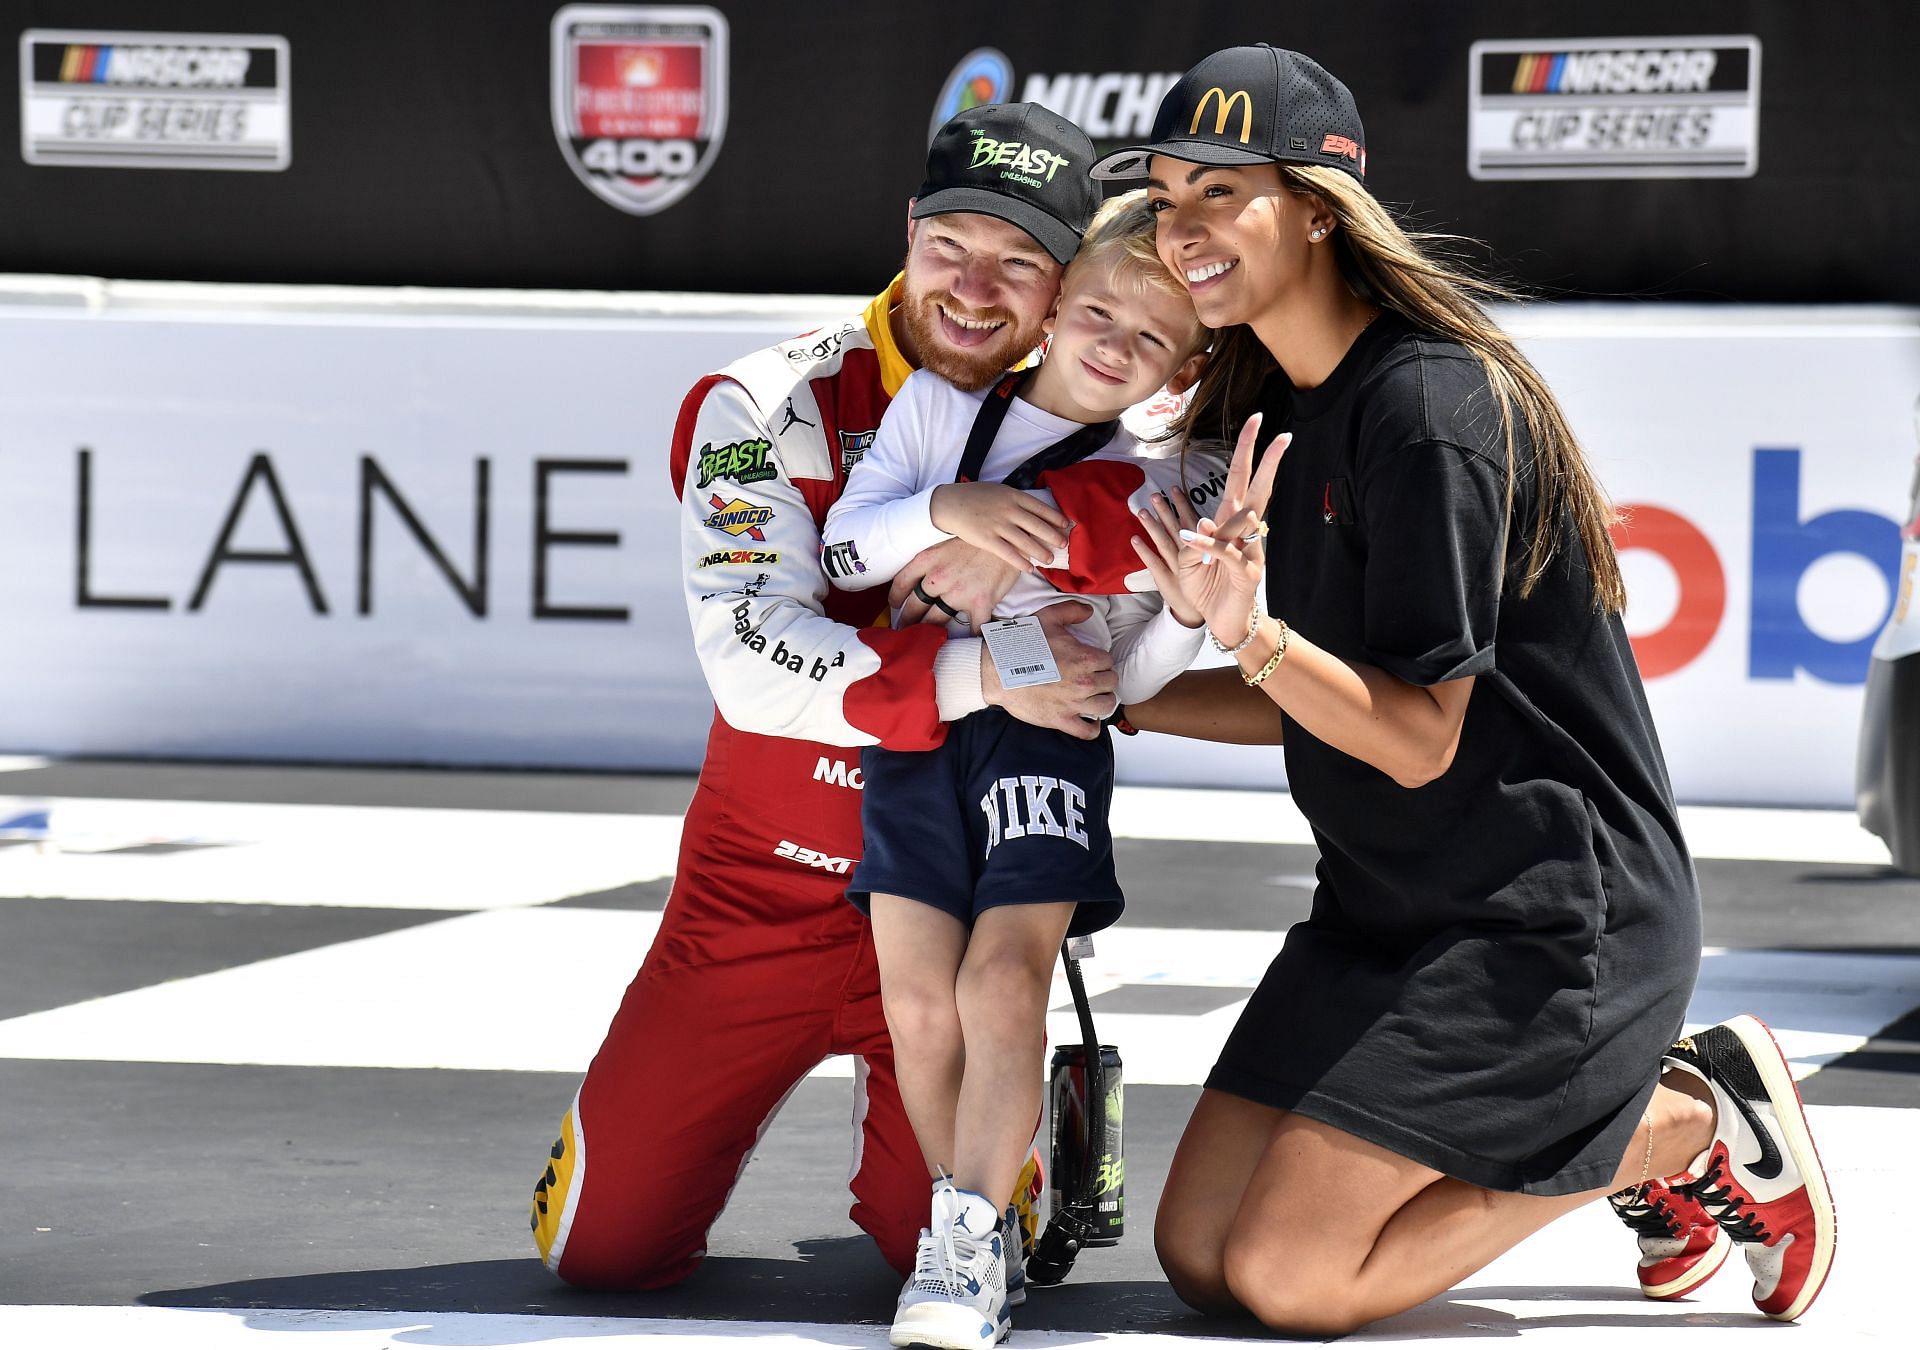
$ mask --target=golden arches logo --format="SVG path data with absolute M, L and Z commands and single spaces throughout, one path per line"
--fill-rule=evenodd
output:
M 1239 141 L 1242 145 L 1249 144 L 1251 132 L 1251 100 L 1246 90 L 1236 90 L 1230 96 L 1218 86 L 1208 89 L 1198 102 L 1190 127 L 1190 135 L 1197 134 L 1199 125 L 1210 102 L 1218 101 L 1214 132 L 1215 136 L 1223 136 L 1233 108 L 1238 103 L 1242 112 L 1242 126 Z

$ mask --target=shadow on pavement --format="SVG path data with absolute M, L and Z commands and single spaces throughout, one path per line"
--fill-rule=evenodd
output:
M 622 1321 L 801 1322 L 813 1324 L 809 1340 L 871 1350 L 897 1287 L 892 1275 L 872 1259 L 849 1260 L 848 1251 L 871 1257 L 862 1239 L 800 1244 L 801 1261 L 716 1257 L 681 1288 L 650 1293 L 602 1294 L 566 1289 L 531 1261 L 485 1261 L 406 1269 L 321 1273 L 154 1292 L 139 1300 L 149 1306 L 229 1309 L 253 1328 L 296 1331 L 277 1310 L 307 1309 L 341 1313 L 358 1329 L 372 1325 L 392 1332 L 395 1345 L 507 1345 L 628 1334 L 644 1329 Z M 1626 1331 L 1683 1326 L 1739 1328 L 1766 1324 L 1756 1313 L 1692 1310 L 1685 1301 L 1652 1305 L 1622 1286 L 1545 1288 L 1495 1286 L 1459 1288 L 1347 1338 L 1352 1341 L 1475 1338 L 1586 1328 Z M 1164 1284 L 1124 1281 L 1063 1286 L 1036 1292 L 1015 1315 L 1015 1329 L 1071 1334 L 1128 1331 L 1243 1339 L 1272 1338 L 1255 1324 L 1202 1318 L 1179 1304 Z M 509 1322 L 490 1320 L 480 1342 L 471 1324 L 436 1326 L 434 1317 L 475 1313 L 539 1318 L 520 1335 Z M 707 1334 L 759 1335 L 750 1325 L 733 1331 L 717 1327 Z M 593 1326 L 553 1322 L 558 1317 L 602 1319 Z M 1587 1305 L 1561 1313 L 1552 1310 L 1555 1302 Z M 339 1330 L 338 1325 L 314 1321 L 313 1331 Z M 1528 1304 L 1524 1313 L 1487 1304 Z
M 1577 1328 L 1605 1328 L 1625 1332 L 1687 1326 L 1738 1328 L 1777 1327 L 1757 1312 L 1693 1311 L 1687 1300 L 1657 1303 L 1646 1301 L 1636 1290 L 1614 1285 L 1586 1287 L 1493 1286 L 1456 1288 L 1400 1316 L 1378 1322 L 1348 1340 L 1479 1338 L 1522 1335 Z M 1550 1311 L 1555 1302 L 1620 1305 L 1618 1311 L 1597 1311 L 1590 1307 L 1563 1313 Z M 1488 1307 L 1485 1303 L 1524 1303 L 1530 1308 L 1523 1313 Z
M 796 1244 L 799 1260 L 758 1257 L 710 1257 L 686 1283 L 664 1290 L 627 1292 L 581 1290 L 566 1286 L 532 1259 L 487 1260 L 407 1268 L 325 1272 L 254 1279 L 148 1293 L 140 1301 L 149 1305 L 224 1308 L 293 1308 L 344 1311 L 449 1312 L 656 1319 L 662 1318 L 824 1322 L 871 1321 L 890 1308 L 899 1284 L 864 1237 Z
M 677 1319 L 885 1326 L 901 1286 L 864 1236 L 795 1243 L 797 1260 L 760 1257 L 710 1257 L 688 1281 L 673 1288 L 644 1292 L 585 1291 L 563 1285 L 533 1260 L 491 1260 L 409 1268 L 309 1273 L 148 1292 L 138 1301 L 149 1306 L 244 1310 L 295 1309 L 381 1314 L 478 1313 L 650 1320 Z M 1150 1330 L 1223 1335 L 1247 1328 L 1202 1319 L 1183 1306 L 1162 1281 L 1072 1281 L 1034 1293 L 1014 1314 L 1017 1329 L 1100 1332 Z M 430 1344 L 416 1332 L 407 1339 Z

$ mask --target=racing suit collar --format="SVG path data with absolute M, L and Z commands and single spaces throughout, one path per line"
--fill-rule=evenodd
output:
M 889 398 L 896 396 L 907 378 L 915 368 L 900 350 L 895 340 L 891 323 L 891 311 L 900 303 L 904 288 L 904 272 L 896 276 L 886 289 L 873 299 L 864 311 L 863 320 L 879 359 L 882 384 Z
M 862 320 L 873 341 L 879 360 L 883 386 L 889 398 L 895 397 L 907 378 L 916 368 L 900 350 L 895 340 L 891 323 L 891 312 L 901 301 L 904 288 L 904 273 L 899 273 L 888 287 L 871 301 L 863 313 Z M 1030 355 L 1015 363 L 1014 370 L 1025 370 L 1033 361 Z

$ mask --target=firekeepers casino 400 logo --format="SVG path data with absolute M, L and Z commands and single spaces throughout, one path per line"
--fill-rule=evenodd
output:
M 705 174 L 722 145 L 728 106 L 728 27 L 720 12 L 704 6 L 567 5 L 557 12 L 552 23 L 552 107 L 556 137 L 573 171 L 596 195 L 629 214 L 648 215 L 664 210 L 691 190 Z

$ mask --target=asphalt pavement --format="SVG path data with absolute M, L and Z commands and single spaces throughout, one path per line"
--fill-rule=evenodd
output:
M 622 1296 L 569 1291 L 539 1267 L 527 1236 L 526 1207 L 560 1116 L 665 903 L 690 778 L 279 766 L 26 761 L 0 773 L 0 1173 L 12 1179 L 0 1218 L 0 1345 L 101 1336 L 141 1345 L 264 1343 L 281 1334 L 331 1332 L 329 1345 L 516 1344 L 581 1336 L 880 1345 L 898 1283 L 847 1219 L 849 1066 L 831 1061 L 802 1083 L 756 1151 L 694 1278 L 675 1290 Z M 1775 1026 L 1800 1078 L 1841 1200 L 1846 1250 L 1806 1326 L 1861 1342 L 1878 1338 L 1876 1279 L 1903 1249 L 1895 1203 L 1920 1170 L 1897 1145 L 1920 1125 L 1920 879 L 1899 876 L 1838 813 L 1717 813 L 1700 815 L 1707 949 L 1695 1019 L 1751 1008 Z M 1199 1319 L 1172 1298 L 1151 1255 L 1150 1220 L 1172 1150 L 1218 1041 L 1288 924 L 1305 914 L 1316 854 L 1298 828 L 1263 829 L 1285 794 L 1124 793 L 1142 828 L 1115 818 L 1128 917 L 1088 968 L 1103 1033 L 1126 1054 L 1127 1239 L 1084 1256 L 1066 1286 L 1037 1292 L 1017 1317 L 1015 1345 L 1127 1335 L 1242 1336 L 1251 1328 Z M 1571 1335 L 1599 1325 L 1666 1335 L 1691 1324 L 1760 1331 L 1734 1263 L 1699 1296 L 1676 1305 L 1644 1304 L 1633 1291 L 1631 1236 L 1596 1208 L 1551 1229 L 1456 1292 L 1366 1333 L 1369 1340 Z M 547 1014 L 522 988 L 529 942 L 559 946 L 576 966 L 567 1006 Z M 1070 1034 L 1063 996 L 1052 1034 Z

